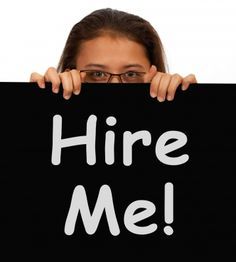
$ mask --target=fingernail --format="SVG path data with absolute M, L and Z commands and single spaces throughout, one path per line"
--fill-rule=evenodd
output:
M 162 97 L 158 97 L 158 101 L 161 102 L 163 102 L 165 99 Z
M 70 97 L 70 95 L 64 95 L 64 99 L 68 100 Z
M 58 93 L 59 91 L 59 89 L 58 88 L 54 88 L 52 89 L 53 93 Z
M 174 98 L 170 95 L 168 95 L 167 98 L 168 101 L 172 101 L 173 99 Z
M 156 93 L 154 92 L 150 92 L 150 96 L 153 98 L 157 97 L 156 96 Z
M 181 88 L 183 91 L 187 89 L 188 88 L 184 85 L 183 84 Z
M 45 88 L 45 82 L 44 84 L 43 82 L 39 84 L 40 89 L 41 88 Z
M 74 94 L 77 95 L 79 95 L 80 91 L 81 90 L 74 90 Z

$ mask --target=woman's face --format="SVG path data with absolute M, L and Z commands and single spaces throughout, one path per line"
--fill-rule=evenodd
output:
M 97 71 L 96 74 L 100 74 L 97 76 L 101 76 L 100 72 L 108 72 L 114 74 L 119 74 L 129 72 L 128 77 L 134 75 L 135 72 L 143 72 L 147 73 L 151 66 L 146 54 L 145 49 L 142 45 L 131 40 L 125 37 L 114 37 L 107 35 L 101 36 L 91 40 L 86 41 L 81 45 L 79 53 L 77 57 L 76 64 L 76 69 L 81 70 L 93 70 Z M 118 76 L 114 76 L 110 78 L 109 82 L 117 83 L 121 81 Z

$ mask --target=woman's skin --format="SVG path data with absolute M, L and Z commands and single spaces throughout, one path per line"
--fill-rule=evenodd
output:
M 151 97 L 157 97 L 158 101 L 162 102 L 166 100 L 170 101 L 174 99 L 175 93 L 178 86 L 181 85 L 183 90 L 187 90 L 190 84 L 198 82 L 193 74 L 183 77 L 178 74 L 171 74 L 158 72 L 156 66 L 150 64 L 145 48 L 140 44 L 127 38 L 124 36 L 104 35 L 93 39 L 85 41 L 81 46 L 76 59 L 76 69 L 65 71 L 67 72 L 57 73 L 56 69 L 52 67 L 48 68 L 44 76 L 37 73 L 32 73 L 30 79 L 31 82 L 37 82 L 40 88 L 45 88 L 45 82 L 52 82 L 52 90 L 54 93 L 58 93 L 60 84 L 62 83 L 63 89 L 63 97 L 68 100 L 72 94 L 78 95 L 81 90 L 81 83 L 84 82 L 85 72 L 81 72 L 78 70 L 95 70 L 109 72 L 115 74 L 131 71 L 140 72 L 147 72 L 144 76 L 144 83 L 150 83 L 150 93 Z M 120 81 L 119 77 L 113 76 L 110 81 L 110 83 L 119 83 Z

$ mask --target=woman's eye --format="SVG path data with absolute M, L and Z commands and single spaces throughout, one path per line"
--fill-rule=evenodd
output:
M 86 72 L 85 82 L 92 82 L 90 83 L 97 82 L 107 82 L 108 77 L 109 79 L 109 74 L 105 72 L 101 71 L 92 71 L 94 70 L 90 71 L 89 70 L 87 71 Z
M 99 71 L 94 71 L 96 72 L 92 72 L 92 76 L 98 78 L 102 78 L 106 76 L 107 75 L 103 72 Z
M 134 78 L 138 76 L 138 73 L 137 72 L 129 71 L 130 72 L 126 72 L 125 75 L 126 77 L 130 78 Z

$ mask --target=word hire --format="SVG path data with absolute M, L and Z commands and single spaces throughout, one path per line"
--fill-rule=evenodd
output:
M 62 139 L 62 117 L 56 114 L 53 118 L 53 135 L 52 148 L 51 161 L 53 165 L 59 165 L 61 162 L 61 150 L 63 148 L 81 145 L 86 145 L 86 160 L 88 165 L 94 165 L 96 162 L 96 135 L 97 117 L 94 115 L 90 115 L 87 120 L 86 130 L 86 134 L 82 136 L 71 137 Z M 190 157 L 186 154 L 173 157 L 168 156 L 167 154 L 184 146 L 187 142 L 187 136 L 182 132 L 172 130 L 174 131 L 167 131 L 160 136 L 156 142 L 155 149 L 155 154 L 158 160 L 164 164 L 174 166 L 180 165 L 186 163 Z M 150 146 L 152 138 L 150 132 L 146 130 L 142 130 L 132 133 L 126 130 L 123 134 L 123 165 L 128 166 L 132 165 L 133 145 L 139 140 L 141 140 L 144 146 Z M 108 130 L 105 135 L 105 143 L 104 147 L 105 155 L 105 161 L 107 165 L 112 165 L 115 161 L 115 134 L 113 130 Z M 111 116 L 106 119 L 106 124 L 109 126 L 114 126 L 117 121 L 115 117 Z M 168 140 L 175 140 L 171 142 Z

